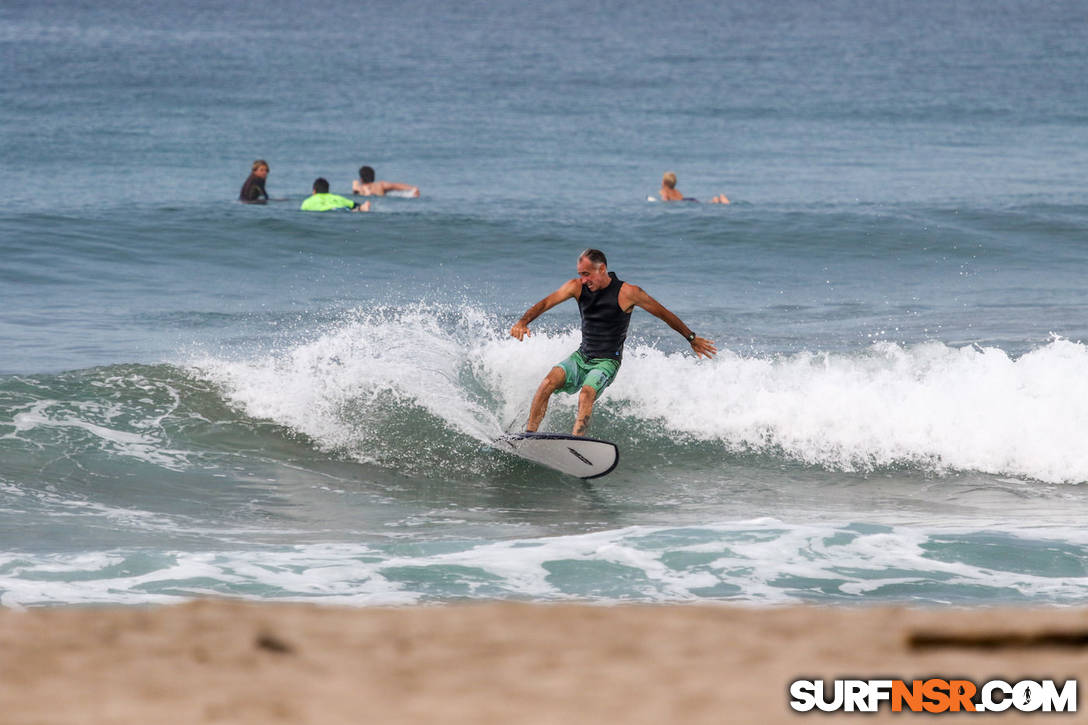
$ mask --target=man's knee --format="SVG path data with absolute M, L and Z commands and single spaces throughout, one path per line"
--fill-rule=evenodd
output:
M 566 380 L 566 373 L 561 367 L 553 367 L 542 382 L 541 387 L 547 390 L 549 394 L 553 393 L 564 385 Z
M 590 403 L 594 402 L 597 395 L 597 391 L 594 387 L 586 385 L 581 388 L 579 395 L 580 402 Z

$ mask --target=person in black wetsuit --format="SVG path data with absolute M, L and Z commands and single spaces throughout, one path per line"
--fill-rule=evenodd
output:
M 265 189 L 265 183 L 269 170 L 268 163 L 261 159 L 253 162 L 251 174 L 244 183 L 239 196 L 239 200 L 245 203 L 258 204 L 265 204 L 268 200 L 268 195 Z
M 526 430 L 536 431 L 546 412 L 550 396 L 557 391 L 579 394 L 578 411 L 572 433 L 581 437 L 587 429 L 595 400 L 614 379 L 619 369 L 631 314 L 637 305 L 665 322 L 673 329 L 685 337 L 698 357 L 711 357 L 718 351 L 710 340 L 697 336 L 680 319 L 636 285 L 624 282 L 608 271 L 606 257 L 600 250 L 587 249 L 579 256 L 577 264 L 578 277 L 570 280 L 554 292 L 531 307 L 511 328 L 510 335 L 520 340 L 532 333 L 527 326 L 542 313 L 572 297 L 578 302 L 582 325 L 582 342 L 578 350 L 551 369 L 542 382 L 533 398 Z

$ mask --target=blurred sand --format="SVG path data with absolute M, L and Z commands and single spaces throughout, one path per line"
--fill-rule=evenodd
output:
M 799 678 L 962 678 L 977 681 L 1088 677 L 1088 644 L 1075 644 L 1088 630 L 1088 609 L 982 609 L 804 608 L 762 609 L 716 606 L 605 606 L 492 603 L 392 609 L 358 609 L 209 600 L 168 607 L 142 608 L 0 610 L 0 723 L 7 725 L 218 723 L 394 724 L 399 723 L 710 723 L 841 722 L 890 722 L 934 717 L 880 711 L 879 715 L 794 713 L 789 707 L 788 683 Z M 940 720 L 1084 722 L 1088 702 L 1075 714 L 943 715 Z M 985 648 L 972 641 L 918 648 L 910 646 L 911 635 L 997 636 Z M 1040 634 L 1075 640 L 1056 644 Z

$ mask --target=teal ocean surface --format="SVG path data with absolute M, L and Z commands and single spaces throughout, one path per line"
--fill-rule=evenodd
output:
M 46 2 L 0 7 L 0 456 L 0 605 L 147 604 L 207 595 L 367 605 L 506 599 L 522 601 L 981 604 L 1077 604 L 1088 595 L 1088 297 L 1088 32 L 1084 2 L 748 3 L 368 3 L 310 8 L 280 1 L 219 5 L 200 0 L 180 6 Z M 570 302 L 543 315 L 523 343 L 507 334 L 523 311 L 570 278 L 582 248 L 604 249 L 612 271 L 650 293 L 721 350 L 715 360 L 696 360 L 681 337 L 644 311 L 635 312 L 620 374 L 599 403 L 590 432 L 619 444 L 620 467 L 591 483 L 567 478 L 493 450 L 487 442 L 524 421 L 535 385 L 579 343 L 577 307 Z M 419 185 L 421 198 L 375 198 L 370 214 L 299 212 L 316 176 L 346 196 L 363 163 L 384 179 Z M 269 161 L 268 205 L 240 205 L 237 195 L 254 159 Z M 670 169 L 689 197 L 729 196 L 731 205 L 649 202 Z M 544 427 L 569 431 L 576 400 L 557 396 Z

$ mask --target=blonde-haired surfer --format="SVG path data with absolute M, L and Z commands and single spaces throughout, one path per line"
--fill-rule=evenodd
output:
M 266 179 L 269 172 L 268 163 L 262 159 L 256 159 L 252 165 L 252 172 L 244 183 L 238 199 L 244 203 L 263 204 L 269 200 L 265 187 Z
M 661 187 L 659 191 L 659 195 L 662 201 L 697 201 L 697 199 L 686 197 L 676 188 L 677 181 L 677 177 L 674 172 L 670 171 L 663 174 Z M 729 200 L 723 193 L 710 199 L 710 203 L 729 204 Z

